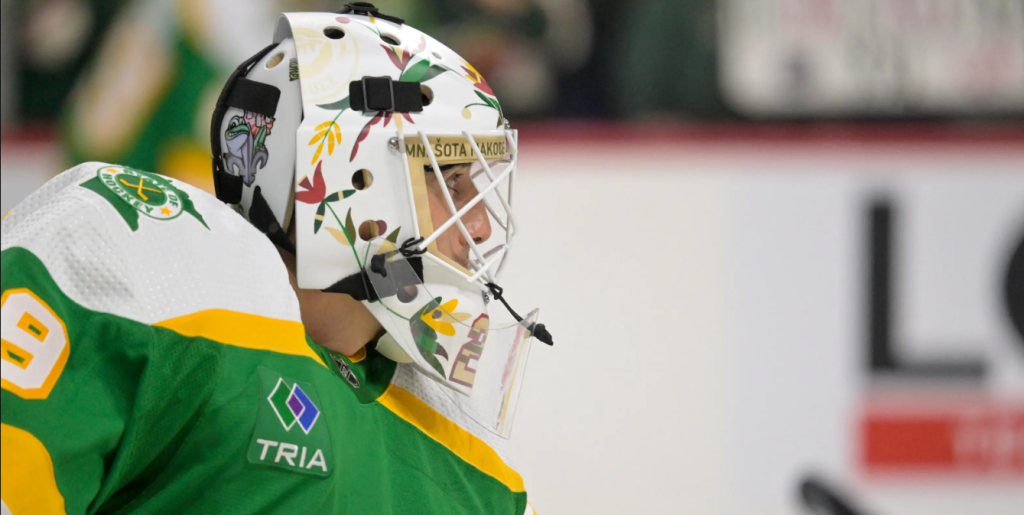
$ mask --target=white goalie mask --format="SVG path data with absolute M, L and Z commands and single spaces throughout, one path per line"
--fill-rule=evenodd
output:
M 473 418 L 501 436 L 508 436 L 533 336 L 551 342 L 535 311 L 522 319 L 504 303 L 500 283 L 518 228 L 511 209 L 518 158 L 517 133 L 509 129 L 496 96 L 478 72 L 451 49 L 395 18 L 381 15 L 369 4 L 350 4 L 342 14 L 316 13 L 286 14 L 278 24 L 273 44 L 239 68 L 222 94 L 212 127 L 218 197 L 234 206 L 277 245 L 296 254 L 298 287 L 349 295 L 362 301 L 387 331 L 375 348 L 393 361 L 408 363 L 458 394 L 450 396 Z M 293 249 L 285 234 L 293 220 L 297 243 Z

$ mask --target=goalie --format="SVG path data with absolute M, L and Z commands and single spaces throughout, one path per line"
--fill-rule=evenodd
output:
M 479 73 L 446 46 L 363 2 L 336 14 L 287 14 L 278 25 L 273 43 L 240 67 L 222 93 L 211 128 L 217 198 L 163 176 L 105 163 L 87 163 L 59 175 L 2 220 L 2 504 L 3 515 L 114 513 L 532 515 L 522 478 L 510 467 L 506 446 L 532 338 L 552 343 L 534 311 L 522 317 L 510 307 L 499 284 L 518 227 L 510 206 L 519 150 L 496 98 Z

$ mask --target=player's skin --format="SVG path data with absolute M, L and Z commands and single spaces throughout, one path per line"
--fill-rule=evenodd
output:
M 303 323 L 310 338 L 319 345 L 347 356 L 352 356 L 383 333 L 383 327 L 364 305 L 347 295 L 325 293 L 317 290 L 305 290 L 297 287 L 296 257 L 279 249 L 299 301 Z M 432 173 L 427 173 L 427 188 L 433 225 L 438 228 L 452 217 L 441 188 L 447 187 L 458 210 L 464 207 L 479 193 L 469 174 L 471 166 L 465 165 L 444 171 L 444 185 L 440 184 Z M 468 269 L 470 248 L 469 244 L 457 226 L 453 226 L 436 240 L 438 251 Z M 484 205 L 480 202 L 461 219 L 477 245 L 487 241 L 491 235 L 491 228 L 488 214 Z M 296 239 L 294 222 L 289 230 L 289 237 L 294 245 Z

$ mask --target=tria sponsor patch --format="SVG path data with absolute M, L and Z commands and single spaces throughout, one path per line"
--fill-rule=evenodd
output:
M 333 461 L 330 434 L 326 422 L 321 420 L 321 404 L 314 386 L 310 384 L 292 380 L 262 366 L 259 371 L 263 401 L 260 405 L 257 423 L 248 453 L 248 461 L 255 465 L 276 467 L 292 472 L 327 478 L 332 472 Z
M 261 463 L 272 463 L 278 465 L 285 465 L 289 468 L 297 468 L 302 471 L 313 470 L 327 472 L 328 470 L 323 449 L 312 451 L 306 447 L 300 447 L 293 444 L 257 439 L 257 444 L 263 447 L 259 459 Z

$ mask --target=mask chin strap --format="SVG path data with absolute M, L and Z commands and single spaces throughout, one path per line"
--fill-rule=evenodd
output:
M 523 319 L 512 309 L 510 305 L 504 297 L 504 289 L 493 283 L 488 283 L 487 286 L 494 298 L 502 303 L 510 313 L 518 322 L 522 323 Z M 538 340 L 550 346 L 554 346 L 553 337 L 543 324 L 532 324 L 528 329 Z
M 418 249 L 419 245 L 423 242 L 423 238 L 407 240 L 400 249 L 375 256 L 371 261 L 369 269 L 345 278 L 323 291 L 327 293 L 345 294 L 351 296 L 354 300 L 373 303 L 397 295 L 411 287 L 419 287 L 423 281 L 423 264 L 421 256 L 427 251 Z M 492 282 L 486 285 L 494 299 L 500 301 L 517 321 L 522 323 L 524 319 L 513 309 L 504 297 L 504 289 Z M 554 346 L 553 337 L 544 324 L 530 324 L 528 329 L 538 340 L 550 346 Z M 406 259 L 398 262 L 409 266 L 395 266 L 395 262 L 390 260 L 400 254 Z M 379 277 L 371 282 L 370 273 Z
M 408 239 L 398 250 L 374 256 L 371 260 L 369 269 L 349 276 L 322 291 L 329 293 L 345 294 L 358 301 L 373 303 L 397 295 L 402 291 L 422 285 L 424 275 L 421 255 L 426 252 L 416 249 L 423 239 Z M 399 261 L 391 261 L 399 254 L 406 259 Z M 378 277 L 371 281 L 370 273 Z M 396 266 L 397 262 L 408 266 Z
M 260 186 L 256 186 L 254 190 L 252 202 L 249 215 L 251 224 L 256 227 L 262 232 L 278 247 L 294 256 L 298 254 L 295 247 L 288 238 L 286 233 L 277 220 L 267 202 L 262 194 Z

